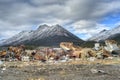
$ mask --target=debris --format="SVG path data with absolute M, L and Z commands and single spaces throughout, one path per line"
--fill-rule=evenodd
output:
M 96 69 L 91 69 L 91 72 L 94 74 L 98 73 L 98 70 Z
M 2 69 L 3 71 L 6 70 L 6 67 L 3 67 Z
M 24 61 L 30 61 L 29 58 L 29 56 L 22 56 L 21 60 Z
M 111 53 L 114 55 L 120 55 L 120 50 L 113 50 Z
M 116 56 L 119 57 L 120 51 L 119 47 L 118 47 L 116 42 L 113 40 L 107 40 L 105 41 L 106 45 L 107 46 L 101 46 L 100 43 L 95 43 L 95 44 L 94 48 L 83 48 L 79 46 L 74 45 L 74 43 L 72 42 L 61 42 L 60 45 L 61 48 L 44 48 L 33 50 L 25 50 L 24 47 L 18 46 L 14 47 L 12 46 L 8 47 L 8 50 L 3 50 L 0 54 L 5 56 L 0 56 L 1 58 L 1 60 L 14 61 L 31 61 L 38 60 L 44 62 L 49 61 L 47 62 L 52 62 L 61 60 L 61 62 L 71 61 L 71 58 L 73 61 L 73 59 L 78 61 L 79 60 L 86 60 L 86 59 L 90 61 L 95 61 L 97 59 L 104 59 L 109 57 L 109 59 L 113 59 L 111 58 Z M 3 63 L 1 62 L 0 62 L 1 65 Z M 117 54 L 115 55 L 112 54 Z
M 0 65 L 3 64 L 3 63 L 0 59 Z
M 108 57 L 108 59 L 113 59 L 113 57 Z
M 6 70 L 6 65 L 5 64 L 2 66 L 1 73 L 4 73 L 2 72 Z
M 90 61 L 95 61 L 97 59 L 95 57 L 91 57 L 87 59 Z
M 105 71 L 101 70 L 98 70 L 98 73 L 102 73 L 105 74 Z
M 66 62 L 68 60 L 60 60 L 60 62 Z
M 49 63 L 53 63 L 55 61 L 51 60 L 46 61 Z
M 59 59 L 63 60 L 68 61 L 69 58 L 67 56 L 63 56 Z
M 100 43 L 95 43 L 94 48 L 96 51 L 100 50 Z
M 94 74 L 95 74 L 99 73 L 106 74 L 106 72 L 102 70 L 92 69 L 91 68 L 91 72 Z
M 81 59 L 79 58 L 74 59 L 77 61 L 78 61 Z
M 103 59 L 102 53 L 98 52 L 99 53 L 95 53 L 97 54 L 97 58 L 99 59 Z
M 112 40 L 106 40 L 105 42 L 106 46 L 105 47 L 104 46 L 105 50 L 112 52 L 114 50 L 120 50 L 118 46 L 116 41 Z

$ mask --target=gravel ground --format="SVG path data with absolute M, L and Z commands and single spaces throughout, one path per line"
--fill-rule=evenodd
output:
M 72 63 L 68 63 L 64 62 L 57 64 L 56 62 L 56 64 L 36 62 L 3 62 L 5 63 L 0 66 L 0 80 L 120 80 L 120 64 L 116 63 L 118 64 L 102 64 L 98 63 L 94 64 L 82 64 L 78 63 L 81 61 L 77 61 L 79 62 L 74 64 Z

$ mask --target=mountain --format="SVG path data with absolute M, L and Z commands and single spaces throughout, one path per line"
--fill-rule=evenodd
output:
M 1 45 L 5 40 L 6 39 L 1 39 L 0 42 Z
M 118 44 L 120 44 L 120 33 L 112 35 L 109 37 L 108 38 L 108 39 L 117 41 Z
M 39 27 L 37 30 L 25 31 L 23 31 L 16 35 L 8 39 L 3 42 L 2 42 L 1 46 L 7 46 L 14 45 L 18 45 L 22 44 L 27 45 L 44 46 L 59 46 L 60 41 L 61 42 L 65 42 L 68 41 L 70 42 L 79 43 L 79 44 L 83 42 L 84 41 L 78 38 L 78 37 L 71 33 L 67 30 L 61 26 L 59 25 L 57 25 L 49 26 L 45 24 L 40 26 Z
M 106 40 L 107 39 L 111 39 L 109 38 L 114 39 L 114 36 L 118 35 L 119 33 L 120 35 L 120 26 L 117 26 L 117 27 L 110 30 L 104 30 L 95 35 L 88 39 L 88 41 L 97 41 L 97 42 Z M 119 36 L 119 38 L 120 38 L 120 37 Z

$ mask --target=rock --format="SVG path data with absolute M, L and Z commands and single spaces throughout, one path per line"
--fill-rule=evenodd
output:
M 5 67 L 1 69 L 4 70 L 2 71 L 6 70 L 6 67 Z
M 106 72 L 102 70 L 98 70 L 98 73 L 104 73 Z
M 98 73 L 98 70 L 96 69 L 91 69 L 91 72 L 94 74 Z
M 91 72 L 94 74 L 99 73 L 106 74 L 106 72 L 102 70 L 92 69 L 91 68 Z

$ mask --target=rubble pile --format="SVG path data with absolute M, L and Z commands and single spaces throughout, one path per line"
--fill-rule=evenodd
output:
M 15 47 L 11 46 L 9 47 L 5 50 L 0 51 L 0 60 L 3 61 L 22 61 L 26 62 L 33 61 L 37 60 L 43 62 L 49 62 L 47 63 L 52 62 L 50 63 L 55 62 L 53 63 L 58 62 L 65 62 L 73 60 L 83 60 L 94 61 L 98 59 L 113 59 L 113 57 L 119 57 L 120 53 L 120 48 L 118 46 L 116 41 L 112 40 L 106 40 L 105 42 L 106 46 L 101 46 L 100 43 L 95 43 L 95 46 L 92 48 L 84 48 L 77 46 L 76 46 L 71 42 L 61 42 L 60 44 L 60 48 L 44 48 L 33 50 L 26 50 L 24 45 L 19 46 Z

